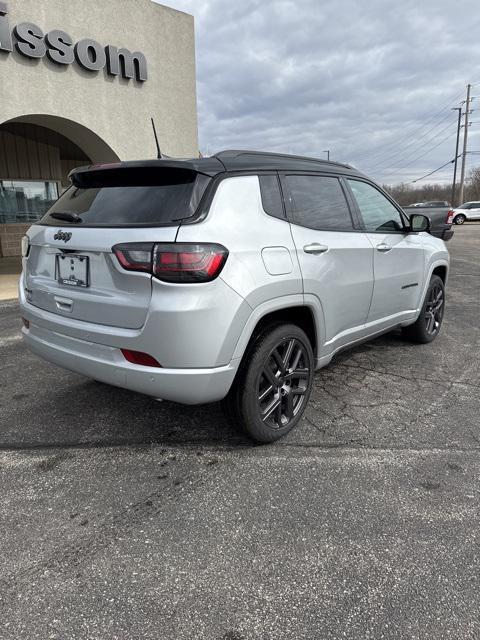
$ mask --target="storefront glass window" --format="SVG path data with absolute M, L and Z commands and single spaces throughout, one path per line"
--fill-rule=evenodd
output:
M 22 181 L 0 180 L 0 223 L 33 222 L 41 218 L 52 205 L 58 197 L 58 186 L 56 182 Z

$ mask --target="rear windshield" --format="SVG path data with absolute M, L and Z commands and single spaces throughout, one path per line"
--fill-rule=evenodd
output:
M 175 223 L 194 215 L 210 178 L 203 174 L 187 169 L 151 168 L 132 168 L 94 170 L 73 175 L 73 183 L 60 197 L 41 220 L 39 224 L 52 225 L 65 225 L 105 227 L 130 226 L 160 226 Z

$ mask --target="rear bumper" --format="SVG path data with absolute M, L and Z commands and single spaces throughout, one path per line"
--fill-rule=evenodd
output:
M 185 285 L 175 285 L 164 283 L 152 278 L 152 295 L 144 324 L 137 328 L 128 328 L 115 324 L 99 310 L 94 323 L 76 318 L 74 300 L 73 310 L 60 310 L 55 313 L 32 304 L 26 297 L 25 267 L 19 285 L 19 299 L 22 315 L 37 326 L 70 337 L 116 348 L 132 349 L 150 354 L 166 369 L 207 369 L 227 366 L 233 357 L 238 340 L 252 310 L 248 303 L 219 277 L 210 283 Z
M 30 321 L 29 329 L 23 328 L 23 339 L 30 349 L 39 356 L 59 366 L 105 383 L 124 388 L 158 398 L 186 404 L 201 404 L 221 400 L 227 393 L 233 381 L 240 359 L 233 360 L 227 365 L 213 368 L 199 369 L 177 369 L 157 368 L 134 365 L 126 361 L 118 348 L 100 344 L 64 335 L 37 325 Z

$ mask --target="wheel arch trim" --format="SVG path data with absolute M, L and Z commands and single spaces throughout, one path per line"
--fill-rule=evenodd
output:
M 292 295 L 283 296 L 266 301 L 253 309 L 247 321 L 237 342 L 232 358 L 242 358 L 258 323 L 266 316 L 276 311 L 280 311 L 295 307 L 306 307 L 312 312 L 315 328 L 317 335 L 317 351 L 320 351 L 324 341 L 323 330 L 323 324 L 321 320 L 323 316 L 323 311 L 317 298 L 316 304 L 306 300 L 303 294 L 290 294 Z M 319 312 L 321 315 L 319 319 Z
M 436 268 L 441 267 L 445 268 L 446 274 L 444 284 L 445 288 L 448 282 L 449 268 L 449 261 L 443 259 L 439 259 L 441 260 L 436 260 L 431 263 L 428 268 L 428 275 L 425 280 L 424 286 L 423 288 L 419 306 L 416 311 L 417 311 L 416 318 L 419 314 L 423 306 L 430 282 L 434 272 Z

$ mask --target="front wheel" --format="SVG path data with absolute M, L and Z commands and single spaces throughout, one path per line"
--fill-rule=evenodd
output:
M 314 358 L 311 343 L 302 329 L 292 324 L 279 324 L 268 327 L 255 337 L 246 355 L 233 386 L 224 402 L 227 414 L 240 427 L 256 442 L 265 443 L 272 442 L 282 437 L 297 425 L 303 415 L 311 393 L 314 369 Z
M 460 225 L 464 224 L 466 220 L 466 216 L 462 214 L 457 214 L 459 215 L 455 216 L 454 221 L 453 219 L 454 224 L 459 225 Z
M 445 290 L 443 281 L 439 276 L 433 275 L 430 282 L 421 311 L 418 318 L 414 324 L 403 328 L 404 335 L 411 340 L 418 343 L 428 343 L 434 340 L 440 331 L 443 320 L 445 303 Z

